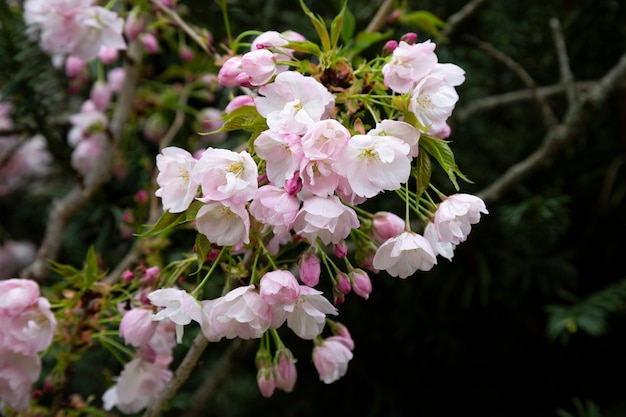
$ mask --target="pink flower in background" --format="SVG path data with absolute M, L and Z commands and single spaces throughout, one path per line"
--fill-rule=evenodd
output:
M 227 246 L 236 245 L 240 243 L 249 244 L 250 220 L 249 214 L 244 204 L 233 204 L 226 201 L 224 202 L 216 202 L 203 205 L 198 212 L 195 221 L 197 230 L 208 238 L 209 241 L 221 246 Z
M 30 406 L 32 385 L 38 380 L 41 370 L 41 361 L 38 355 L 24 355 L 4 347 L 0 347 L 0 411 L 4 406 L 8 406 L 16 410 L 27 410 Z
M 238 153 L 227 149 L 208 148 L 204 151 L 191 172 L 192 179 L 201 186 L 202 196 L 197 199 L 204 202 L 227 201 L 234 203 L 244 203 L 252 199 L 258 187 L 258 167 L 248 152 L 244 151 Z
M 270 306 L 265 302 L 253 284 L 233 289 L 225 295 L 216 299 L 203 301 L 203 319 L 201 326 L 203 334 L 211 341 L 218 341 L 222 338 L 232 339 L 238 337 L 243 339 L 260 338 L 269 327 L 271 322 L 271 313 Z
M 413 232 L 404 232 L 399 235 L 384 242 L 377 250 L 373 260 L 373 267 L 379 270 L 384 270 L 392 276 L 398 276 L 402 279 L 414 274 L 417 270 L 428 271 L 437 263 L 436 255 L 430 243 L 422 236 Z
M 270 129 L 281 133 L 304 134 L 308 127 L 321 120 L 327 118 L 334 105 L 335 96 L 328 91 L 325 87 L 313 78 L 293 71 L 286 71 L 277 75 L 273 83 L 265 85 L 259 88 L 260 96 L 253 99 L 260 114 L 265 117 Z
M 152 320 L 159 321 L 167 318 L 176 324 L 176 332 L 177 342 L 181 344 L 184 330 L 184 325 L 190 324 L 192 320 L 197 322 L 201 322 L 201 307 L 196 299 L 185 291 L 173 288 L 164 288 L 151 292 L 147 297 L 154 306 L 164 307 L 152 315 Z
M 313 352 L 313 361 L 316 369 L 322 381 L 327 384 L 334 382 L 344 376 L 347 371 L 349 362 L 353 357 L 353 353 L 345 344 L 341 337 L 337 336 L 332 336 L 325 339 L 315 346 Z
M 325 298 L 322 292 L 302 284 L 300 287 L 300 295 L 294 303 L 285 304 L 282 308 L 285 313 L 288 327 L 297 335 L 303 339 L 308 340 L 312 340 L 321 333 L 324 327 L 326 319 L 326 315 L 330 314 L 334 315 L 338 314 L 338 310 Z M 275 308 L 273 314 L 279 314 Z
M 455 245 L 465 241 L 471 230 L 471 225 L 480 222 L 481 213 L 488 214 L 485 204 L 482 199 L 476 196 L 468 194 L 454 194 L 443 200 L 438 206 L 433 221 L 440 241 L 444 242 L 448 242 Z
M 32 185 L 32 181 L 38 179 L 45 177 L 50 171 L 52 159 L 52 155 L 48 150 L 46 141 L 42 135 L 36 135 L 20 143 L 18 137 L 3 137 L 0 141 L 0 160 L 6 155 L 9 155 L 0 166 L 0 196 L 7 195 L 27 186 Z M 7 274 L 3 270 L 1 273 Z
M 47 349 L 52 342 L 57 324 L 56 320 L 51 310 L 49 301 L 45 298 L 39 297 L 28 307 L 17 314 L 6 316 L 0 316 L 2 323 L 0 326 L 0 345 L 18 353 L 25 355 L 34 355 Z
M 26 241 L 21 241 L 9 240 L 4 243 L 4 245 L 0 246 L 0 278 L 10 278 L 16 276 L 18 276 L 21 270 L 29 265 L 35 260 L 37 248 L 32 242 Z M 0 300 L 0 306 L 3 304 Z
M 15 278 L 13 279 L 0 280 L 0 294 L 3 294 L 0 298 L 0 318 L 13 317 L 28 309 L 36 303 L 39 297 L 39 286 L 35 281 Z
M 78 142 L 74 148 L 71 155 L 71 165 L 77 172 L 84 176 L 88 175 L 94 168 L 100 159 L 107 137 L 103 134 L 98 134 L 83 139 Z
M 233 98 L 226 106 L 224 110 L 225 114 L 229 114 L 236 109 L 243 106 L 254 106 L 254 101 L 251 95 L 240 95 Z
M 295 233 L 299 234 L 306 238 L 311 244 L 315 244 L 318 238 L 326 245 L 331 243 L 335 244 L 346 238 L 349 234 L 351 229 L 359 227 L 359 222 L 354 210 L 342 204 L 338 197 L 334 196 L 323 197 L 313 196 L 304 200 L 303 205 L 296 217 L 293 228 Z
M 102 398 L 105 410 L 110 411 L 113 407 L 117 407 L 122 413 L 136 413 L 147 407 L 149 403 L 159 396 L 173 375 L 171 371 L 160 366 L 140 358 L 136 358 L 125 364 L 124 368 L 121 373 L 116 379 L 116 384 L 111 387 L 103 394 Z
M 382 70 L 385 86 L 390 88 L 397 93 L 408 93 L 414 88 L 415 84 L 432 71 L 437 63 L 437 57 L 434 52 L 436 45 L 429 40 L 424 42 L 411 45 L 406 42 L 401 41 L 393 51 L 389 62 L 383 66 Z
M 159 187 L 154 194 L 162 199 L 163 209 L 174 213 L 184 212 L 189 206 L 197 194 L 199 184 L 191 174 L 197 161 L 189 152 L 183 149 L 175 147 L 165 147 L 156 158 L 157 167 L 159 171 L 156 181 Z
M 314 253 L 310 251 L 305 251 L 301 256 L 298 263 L 300 279 L 303 283 L 311 287 L 315 287 L 319 282 L 321 271 L 320 260 Z

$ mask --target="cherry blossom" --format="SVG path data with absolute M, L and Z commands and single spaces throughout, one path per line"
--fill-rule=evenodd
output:
M 186 291 L 174 288 L 163 288 L 151 292 L 147 297 L 154 306 L 161 307 L 165 307 L 152 315 L 152 320 L 159 321 L 167 318 L 176 324 L 176 334 L 177 342 L 181 344 L 184 330 L 184 325 L 190 324 L 192 320 L 197 322 L 201 322 L 201 307 L 197 300 L 191 295 L 186 292 Z
M 479 197 L 468 194 L 455 194 L 448 197 L 439 204 L 433 220 L 438 236 L 440 241 L 457 245 L 462 242 L 465 241 L 471 230 L 471 225 L 480 222 L 481 213 L 488 214 L 485 204 Z
M 404 41 L 400 41 L 397 48 L 393 50 L 390 61 L 383 66 L 382 71 L 384 78 L 384 85 L 398 93 L 408 93 L 414 88 L 415 84 L 432 71 L 437 63 L 437 57 L 434 52 L 436 45 L 429 40 L 412 45 Z
M 177 147 L 165 147 L 156 158 L 157 167 L 159 171 L 156 180 L 159 187 L 154 194 L 162 199 L 163 209 L 175 213 L 183 212 L 187 209 L 197 194 L 199 184 L 194 176 L 191 174 L 197 161 L 188 151 Z
M 119 330 L 120 335 L 124 338 L 126 344 L 128 344 L 139 347 L 147 344 L 155 333 L 158 323 L 152 320 L 152 315 L 151 311 L 145 308 L 134 308 L 124 314 L 120 323 Z
M 38 355 L 24 355 L 4 347 L 0 347 L 0 411 L 6 406 L 11 407 L 16 410 L 24 410 L 28 409 L 30 405 L 32 385 L 38 380 L 41 370 L 41 360 Z
M 294 196 L 289 194 L 285 189 L 270 185 L 264 185 L 257 190 L 249 207 L 249 212 L 254 218 L 262 223 L 272 226 L 275 235 L 282 235 L 286 233 L 290 230 L 300 206 L 300 201 Z
M 402 233 L 397 236 L 387 240 L 377 250 L 373 260 L 373 267 L 379 270 L 384 270 L 392 276 L 398 276 L 402 279 L 414 274 L 417 270 L 428 271 L 437 263 L 436 255 L 430 243 L 422 236 L 416 233 L 408 231 Z
M 346 345 L 341 336 L 332 336 L 325 339 L 315 346 L 313 352 L 313 361 L 316 369 L 320 377 L 320 380 L 327 384 L 334 382 L 344 376 L 347 371 L 349 362 L 353 357 L 353 353 Z
M 354 210 L 342 204 L 338 197 L 334 196 L 323 197 L 313 196 L 304 200 L 303 205 L 296 217 L 293 228 L 296 233 L 301 235 L 307 239 L 311 244 L 315 244 L 318 238 L 326 245 L 331 243 L 335 244 L 346 238 L 349 234 L 352 228 L 356 228 L 360 225 Z
M 221 246 L 226 246 L 235 245 L 240 243 L 249 244 L 250 220 L 249 214 L 244 204 L 234 204 L 226 201 L 220 202 L 209 203 L 202 206 L 197 213 L 195 222 L 197 230 L 208 238 L 209 241 Z

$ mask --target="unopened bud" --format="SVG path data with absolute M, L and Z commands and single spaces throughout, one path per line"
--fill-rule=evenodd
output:
M 394 40 L 390 40 L 383 46 L 382 53 L 383 56 L 387 56 L 391 54 L 398 46 L 398 42 Z
M 410 32 L 405 34 L 401 37 L 401 41 L 403 41 L 410 45 L 412 45 L 416 43 L 417 42 L 418 36 L 417 34 L 413 32 Z

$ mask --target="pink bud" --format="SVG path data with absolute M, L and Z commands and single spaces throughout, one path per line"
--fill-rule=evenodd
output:
M 168 128 L 164 116 L 159 113 L 152 113 L 144 123 L 143 133 L 146 139 L 157 142 L 164 136 Z
M 394 40 L 389 40 L 383 47 L 382 51 L 382 55 L 385 56 L 390 55 L 398 46 L 398 42 Z
M 188 46 L 186 45 L 182 45 L 179 51 L 179 55 L 181 59 L 185 62 L 191 62 L 194 58 L 194 53 L 192 49 Z
M 391 238 L 396 236 L 404 231 L 405 223 L 403 219 L 390 212 L 382 211 L 374 214 L 374 218 L 372 222 L 373 230 L 373 237 L 377 242 L 382 243 Z
M 144 189 L 139 189 L 135 194 L 134 199 L 137 204 L 144 204 L 148 201 L 149 197 L 148 191 Z
M 242 64 L 242 60 L 241 56 L 234 56 L 226 60 L 220 69 L 218 73 L 218 80 L 220 84 L 226 87 L 234 87 L 240 84 L 237 78 L 243 71 L 241 64 Z
M 131 223 L 134 221 L 134 217 L 132 211 L 128 210 L 125 210 L 122 215 L 122 219 L 121 217 L 122 222 L 127 223 Z
M 125 20 L 124 33 L 129 40 L 133 40 L 137 39 L 139 35 L 143 32 L 145 25 L 144 19 L 140 16 L 139 12 L 139 8 L 134 8 Z
M 277 350 L 274 360 L 274 371 L 276 387 L 286 392 L 291 392 L 295 385 L 297 378 L 297 372 L 293 355 L 289 349 L 283 347 Z
M 125 270 L 122 274 L 122 280 L 127 283 L 132 281 L 134 277 L 134 273 L 133 272 L 129 270 Z
M 349 293 L 350 293 L 351 289 L 352 289 L 348 275 L 343 272 L 339 272 L 336 277 L 336 286 L 338 291 L 345 295 Z
M 121 90 L 125 77 L 125 72 L 124 68 L 120 67 L 116 68 L 110 70 L 107 74 L 107 82 L 112 92 L 117 93 Z
M 157 278 L 158 278 L 160 271 L 159 267 L 157 266 L 153 266 L 146 269 L 144 277 L 141 280 L 142 283 L 151 284 L 155 283 Z
M 225 108 L 225 114 L 229 114 L 236 109 L 240 107 L 248 105 L 249 106 L 254 106 L 254 102 L 252 97 L 248 95 L 240 95 L 233 98 Z
M 139 39 L 142 44 L 146 50 L 150 54 L 155 54 L 158 52 L 159 48 L 158 42 L 153 33 L 146 32 L 139 35 Z
M 302 180 L 300 176 L 296 173 L 292 178 L 286 181 L 284 185 L 285 191 L 291 196 L 293 196 L 300 192 L 302 188 Z
M 363 298 L 367 300 L 369 297 L 369 295 L 372 291 L 372 285 L 371 280 L 369 276 L 366 272 L 361 269 L 354 269 L 351 274 L 353 285 L 353 289 L 356 294 Z
M 264 398 L 268 398 L 272 396 L 275 390 L 276 386 L 273 371 L 272 373 L 272 369 L 264 366 L 258 370 L 257 377 L 257 383 L 260 391 Z
M 111 101 L 112 92 L 109 86 L 105 83 L 101 81 L 96 81 L 92 87 L 90 94 L 90 99 L 95 106 L 96 110 L 103 112 L 107 110 Z
M 321 271 L 320 260 L 313 252 L 307 251 L 301 257 L 299 261 L 299 270 L 300 280 L 305 284 L 311 287 L 316 286 L 319 282 Z
M 417 42 L 418 36 L 417 34 L 413 32 L 410 32 L 405 34 L 401 37 L 401 41 L 403 41 L 410 45 L 412 45 L 416 43 Z
M 338 257 L 336 258 L 343 259 L 347 255 L 348 249 L 347 245 L 344 239 L 338 243 L 334 245 L 333 244 L 333 248 L 334 254 Z
M 114 49 L 103 45 L 100 49 L 98 55 L 99 59 L 105 64 L 111 64 L 115 62 L 118 58 L 119 54 L 117 49 Z
M 79 76 L 85 70 L 86 64 L 83 60 L 77 57 L 73 56 L 69 56 L 65 62 L 65 70 L 66 74 L 69 78 L 73 78 Z

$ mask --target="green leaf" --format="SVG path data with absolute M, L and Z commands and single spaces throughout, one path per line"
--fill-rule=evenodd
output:
M 296 51 L 317 56 L 321 55 L 321 50 L 318 45 L 312 42 L 308 41 L 292 41 L 283 47 Z
M 436 159 L 441 167 L 443 168 L 457 191 L 460 189 L 457 180 L 457 176 L 468 182 L 471 182 L 459 169 L 455 162 L 454 155 L 447 141 L 422 135 L 419 142 L 420 150 L 423 150 Z
M 88 250 L 85 260 L 83 274 L 83 280 L 84 288 L 88 287 L 99 278 L 98 269 L 98 263 L 97 254 L 93 245 L 91 245 Z
M 216 131 L 205 133 L 206 134 L 211 134 L 221 132 L 225 132 L 237 130 L 245 130 L 254 132 L 260 129 L 263 130 L 267 129 L 266 121 L 258 112 L 255 106 L 241 106 L 224 117 L 224 123 L 222 127 Z
M 344 1 L 343 7 L 340 12 L 333 20 L 331 24 L 330 39 L 331 37 L 331 48 L 336 49 L 339 38 L 341 34 L 344 20 L 347 1 Z
M 351 59 L 359 55 L 360 53 L 374 44 L 384 39 L 387 39 L 393 33 L 391 30 L 384 33 L 362 31 L 357 34 L 353 44 L 350 50 L 349 58 Z
M 306 6 L 303 0 L 300 0 L 300 3 L 303 10 L 311 20 L 316 31 L 321 41 L 322 47 L 325 51 L 330 51 L 331 47 L 330 37 L 325 23 L 323 19 L 319 16 L 314 15 Z
M 198 233 L 196 237 L 195 246 L 197 255 L 198 263 L 198 267 L 196 273 L 202 269 L 204 262 L 212 248 L 212 243 L 208 240 L 206 236 L 200 233 Z
M 194 201 L 186 211 L 179 213 L 173 213 L 166 211 L 161 215 L 157 222 L 152 225 L 146 225 L 150 227 L 146 232 L 137 235 L 139 237 L 149 237 L 164 233 L 173 229 L 178 225 L 191 221 L 195 219 L 198 211 L 203 203 L 199 201 Z
M 429 33 L 439 38 L 440 33 L 440 29 L 446 26 L 445 22 L 433 14 L 427 11 L 416 11 L 408 14 L 401 14 L 399 18 L 399 22 L 409 25 L 413 25 L 421 30 Z
M 344 19 L 341 31 L 341 38 L 344 43 L 347 43 L 353 39 L 356 23 L 355 17 L 347 6 L 347 1 L 344 5 L 345 12 L 344 15 Z
M 427 153 L 423 152 L 419 152 L 416 161 L 416 166 L 413 171 L 417 182 L 416 198 L 419 199 L 425 190 L 427 189 L 430 182 L 432 171 L 432 167 L 430 158 Z

